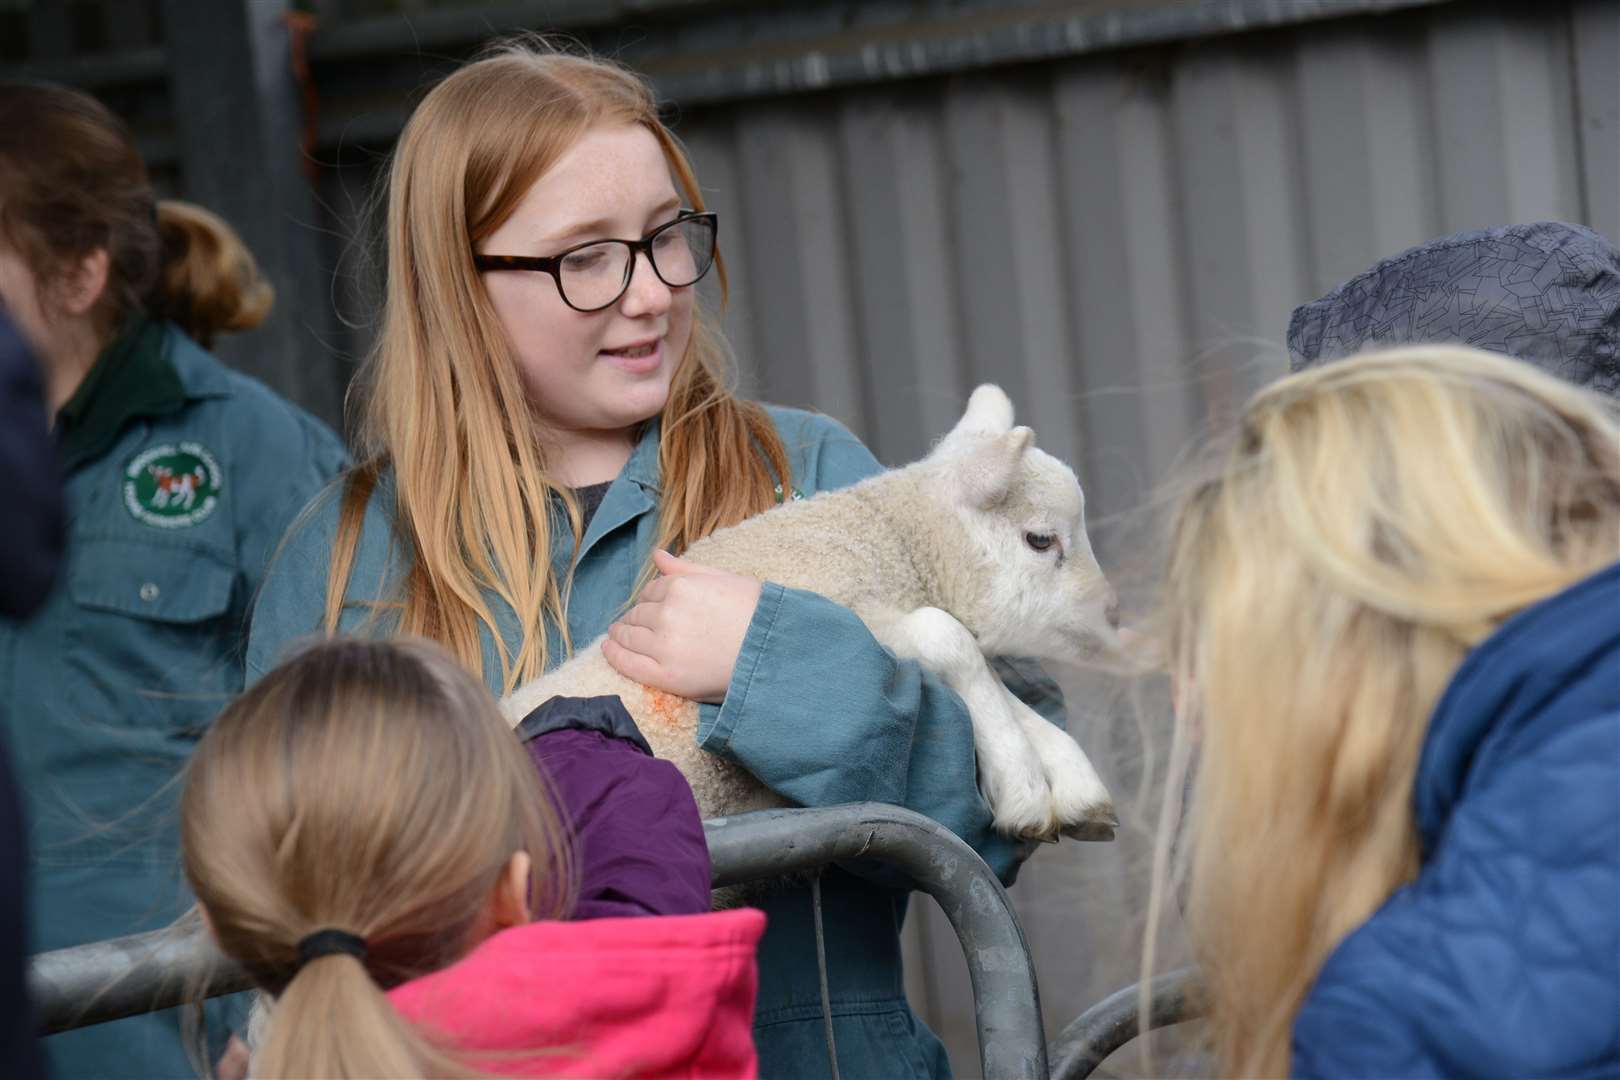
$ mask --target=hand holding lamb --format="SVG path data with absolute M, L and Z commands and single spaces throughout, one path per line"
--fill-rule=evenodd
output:
M 1072 469 L 1035 447 L 1029 427 L 1013 427 L 1012 403 L 997 386 L 976 389 L 961 420 L 925 459 L 846 488 L 791 502 L 698 541 L 685 555 L 689 563 L 818 593 L 853 610 L 883 645 L 937 673 L 965 703 L 972 720 L 980 787 L 999 831 L 1027 839 L 1105 835 L 1114 822 L 1111 798 L 1078 744 L 1005 689 L 986 657 L 1021 656 L 1069 662 L 1117 645 L 1115 597 L 1096 562 L 1084 525 L 1084 497 Z M 657 755 L 674 762 L 690 782 L 705 818 L 787 804 L 741 768 L 697 748 L 697 702 L 622 676 L 603 656 L 604 636 L 540 679 L 518 688 L 502 705 L 513 724 L 550 697 L 618 694 Z M 666 648 L 651 617 L 615 628 L 615 661 L 650 682 L 659 682 L 658 659 Z M 678 688 L 702 698 L 719 678 L 698 665 L 671 665 L 697 674 Z M 662 568 L 676 573 L 648 587 L 655 602 L 682 577 L 698 574 L 660 556 Z
M 722 703 L 762 590 L 759 580 L 675 557 L 664 551 L 654 551 L 653 564 L 661 576 L 643 589 L 635 605 L 610 627 L 601 645 L 609 664 L 627 678 L 700 702 Z

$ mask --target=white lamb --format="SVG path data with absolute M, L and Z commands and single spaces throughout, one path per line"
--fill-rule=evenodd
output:
M 1069 662 L 1115 643 L 1116 600 L 1095 559 L 1084 525 L 1082 490 L 1072 470 L 1036 447 L 1029 427 L 1013 427 L 1013 406 L 1001 389 L 987 384 L 974 391 L 963 418 L 925 459 L 845 488 L 781 506 L 694 543 L 685 556 L 698 563 L 818 593 L 853 610 L 885 646 L 937 673 L 963 699 L 971 716 L 980 787 L 1000 832 L 1028 839 L 1107 835 L 1114 822 L 1111 798 L 1080 746 L 1005 689 L 986 657 L 1020 656 Z M 703 816 L 712 817 L 789 804 L 741 768 L 697 748 L 697 704 L 625 679 L 607 664 L 597 640 L 555 670 L 517 689 L 502 705 L 514 725 L 550 697 L 618 694 L 657 755 L 673 762 L 690 781 Z

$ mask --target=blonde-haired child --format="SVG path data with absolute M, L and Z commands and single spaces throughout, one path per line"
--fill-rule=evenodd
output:
M 759 912 L 561 921 L 576 905 L 575 850 L 538 770 L 482 685 L 437 647 L 427 643 L 339 640 L 313 646 L 275 669 L 226 709 L 203 739 L 186 770 L 181 825 L 185 873 L 220 947 L 276 1000 L 252 1067 L 259 1078 L 503 1075 L 753 1076 L 757 1070 L 750 1029 L 756 980 L 753 950 L 764 925 Z

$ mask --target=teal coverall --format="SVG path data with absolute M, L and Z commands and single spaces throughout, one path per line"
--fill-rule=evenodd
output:
M 0 620 L 0 672 L 5 730 L 30 819 L 32 948 L 38 952 L 159 928 L 171 922 L 191 904 L 179 871 L 177 822 L 178 776 L 193 746 L 221 707 L 242 689 L 247 612 L 275 548 L 297 512 L 347 464 L 343 445 L 329 429 L 248 377 L 227 369 L 171 324 L 139 321 L 104 351 L 55 422 L 69 518 L 66 568 L 45 608 L 25 624 Z M 52 1036 L 44 1043 L 58 1077 L 193 1077 L 180 1040 L 178 1010 Z

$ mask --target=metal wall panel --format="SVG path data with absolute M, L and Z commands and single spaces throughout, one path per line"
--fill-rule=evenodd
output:
M 1429 100 L 1424 36 L 1417 34 L 1394 36 L 1361 25 L 1338 33 L 1302 37 L 1295 54 L 1306 197 L 1312 258 L 1310 290 L 1319 294 L 1418 238 L 1439 232 L 1439 200 L 1434 175 L 1434 131 Z
M 848 203 L 843 224 L 853 264 L 850 285 L 864 347 L 861 363 L 869 399 L 867 434 L 877 455 L 914 456 L 929 438 L 946 430 L 957 416 L 961 389 L 966 383 L 961 318 L 952 299 L 960 273 L 957 263 L 962 239 L 952 224 L 957 218 L 948 205 L 946 154 L 939 110 L 910 92 L 888 90 L 873 94 L 858 108 L 843 108 L 838 115 L 838 136 Z
M 686 110 L 680 126 L 713 202 L 726 213 L 724 240 L 734 273 L 729 329 L 751 384 L 771 397 L 830 411 L 870 438 L 886 461 L 905 461 L 923 450 L 974 382 L 993 377 L 1021 401 L 1044 441 L 1098 473 L 1098 502 L 1116 510 L 1161 471 L 1195 425 L 1228 412 L 1256 385 L 1284 369 L 1280 348 L 1291 308 L 1402 246 L 1448 231 L 1540 216 L 1589 221 L 1601 228 L 1616 217 L 1613 116 L 1620 105 L 1611 7 L 1579 4 L 1585 65 L 1572 62 L 1570 10 L 1542 5 L 1534 17 L 1464 5 L 873 87 Z
M 845 421 L 890 464 L 914 459 L 951 424 L 972 384 L 991 379 L 1007 388 L 1043 446 L 1078 464 L 1107 559 L 1127 554 L 1116 527 L 1162 483 L 1183 447 L 1287 367 L 1283 344 L 1291 309 L 1401 248 L 1448 231 L 1549 217 L 1586 222 L 1614 236 L 1620 217 L 1620 5 L 1593 2 L 1518 9 L 1462 5 L 773 100 L 689 108 L 679 128 L 718 207 L 735 273 L 729 325 L 749 384 L 779 402 L 821 409 Z M 1065 844 L 1036 856 L 1013 894 L 1039 961 L 1048 1024 L 1057 1025 L 1134 975 L 1152 813 L 1138 807 L 1115 846 Z M 953 937 L 923 900 L 908 928 L 910 991 L 966 1076 L 974 1069 L 971 998 Z M 1107 777 L 1123 776 L 1141 752 L 1140 737 L 1080 676 L 1067 676 L 1077 724 Z
M 1187 323 L 1186 278 L 1180 256 L 1181 213 L 1167 72 L 1162 66 L 1113 63 L 1069 66 L 1053 80 L 1070 277 L 1064 297 L 1074 330 L 1074 360 L 1080 373 L 1084 448 L 1078 465 L 1084 475 L 1093 523 L 1109 512 L 1141 503 L 1154 476 L 1164 475 L 1190 428 L 1196 404 L 1187 390 L 1191 376 L 1183 360 Z
M 1577 153 L 1582 177 L 1582 206 L 1589 224 L 1611 238 L 1620 238 L 1620 3 L 1592 1 L 1574 5 L 1571 38 L 1574 43 L 1576 130 Z

